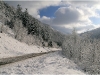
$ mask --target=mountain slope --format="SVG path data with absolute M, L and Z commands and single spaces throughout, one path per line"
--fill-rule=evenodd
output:
M 92 30 L 81 34 L 83 37 L 83 35 L 87 35 L 91 37 L 92 38 L 96 39 L 100 39 L 100 28 L 99 28 Z
M 2 22 L 3 23 L 6 25 L 7 25 L 14 30 L 15 36 L 16 39 L 23 42 L 28 43 L 24 41 L 26 40 L 22 40 L 24 36 L 25 37 L 32 35 L 30 36 L 34 37 L 32 38 L 36 40 L 36 39 L 38 40 L 37 44 L 43 46 L 41 45 L 53 47 L 61 46 L 63 39 L 65 35 L 64 35 L 57 31 L 52 29 L 50 26 L 41 22 L 30 15 L 29 15 L 27 10 L 26 9 L 23 13 L 22 10 L 22 8 L 18 5 L 16 9 L 15 8 L 8 5 L 8 4 L 1 1 L 0 2 L 0 10 L 1 16 L 0 14 L 1 18 L 0 19 Z M 36 41 L 34 42 L 34 41 L 30 43 L 32 44 L 36 43 Z M 29 40 L 31 39 L 26 39 Z

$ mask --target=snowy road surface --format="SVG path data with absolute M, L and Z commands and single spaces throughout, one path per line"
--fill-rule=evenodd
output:
M 36 57 L 35 57 L 21 61 L 5 65 L 1 66 L 0 67 L 0 74 L 13 74 L 11 75 L 16 74 L 82 74 L 80 75 L 85 74 L 81 71 L 80 71 L 76 64 L 74 63 L 70 60 L 62 56 L 64 55 L 61 55 L 61 51 L 56 51 L 58 52 L 51 53 L 44 55 Z
M 34 57 L 36 57 L 46 54 L 56 52 L 54 51 L 50 51 L 48 52 L 36 53 L 25 54 L 25 55 L 13 57 L 4 58 L 0 59 L 0 66 L 3 65 L 12 63 L 24 60 Z M 61 50 L 60 49 L 60 51 L 61 51 Z

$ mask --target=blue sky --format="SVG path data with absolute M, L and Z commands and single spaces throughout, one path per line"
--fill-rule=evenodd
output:
M 66 0 L 68 1 L 64 0 L 65 1 L 61 0 L 53 0 L 49 1 L 45 0 L 41 0 L 35 1 L 37 0 L 33 0 L 29 1 L 5 1 L 9 4 L 15 7 L 18 5 L 16 4 L 20 4 L 23 9 L 28 8 L 29 15 L 30 13 L 32 16 L 36 18 L 42 22 L 50 25 L 55 29 L 59 31 L 64 33 L 71 32 L 74 26 L 76 28 L 78 33 L 80 33 L 100 27 L 100 1 L 90 0 L 92 1 L 79 1 L 71 0 L 73 1 Z
M 96 17 L 91 17 L 90 19 L 93 23 L 98 25 L 99 23 L 100 25 L 100 17 Z M 96 10 L 96 11 L 98 14 L 100 16 L 100 10 Z
M 41 9 L 40 11 L 39 9 L 39 13 L 41 17 L 45 16 L 50 17 L 55 17 L 54 12 L 55 14 L 56 10 L 61 6 L 49 6 L 49 7 Z
M 98 25 L 99 23 L 100 25 L 100 18 L 92 17 L 90 19 L 93 23 Z

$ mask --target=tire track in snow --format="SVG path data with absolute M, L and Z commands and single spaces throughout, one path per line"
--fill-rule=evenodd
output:
M 30 58 L 39 56 L 50 53 L 57 52 L 55 51 L 50 51 L 48 52 L 36 53 L 27 54 L 20 56 L 12 57 L 4 58 L 0 59 L 0 66 L 12 63 L 16 62 Z M 57 51 L 59 51 L 58 49 Z

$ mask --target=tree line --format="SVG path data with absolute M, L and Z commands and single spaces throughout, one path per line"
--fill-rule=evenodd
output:
M 90 38 L 90 35 L 88 33 L 84 35 L 84 37 L 82 36 L 81 38 L 81 36 L 77 34 L 75 30 L 73 30 L 72 34 L 66 37 L 62 46 L 62 53 L 68 58 L 72 60 L 77 64 L 78 64 L 81 69 L 85 72 L 89 73 L 90 74 L 100 74 L 100 39 L 94 39 Z

